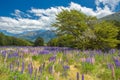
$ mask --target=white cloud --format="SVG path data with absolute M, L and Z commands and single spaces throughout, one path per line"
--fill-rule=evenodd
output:
M 105 7 L 106 5 L 112 10 L 113 10 L 117 7 L 116 6 L 120 4 L 120 0 L 96 0 L 95 2 L 98 7 L 100 7 L 100 4 L 103 4 Z
M 15 13 L 11 14 L 16 17 L 15 18 L 9 17 L 0 17 L 0 29 L 3 30 L 7 30 L 8 32 L 15 33 L 20 33 L 26 31 L 36 30 L 43 29 L 52 29 L 51 26 L 52 23 L 56 21 L 55 18 L 56 18 L 56 14 L 57 14 L 63 10 L 61 9 L 66 9 L 68 10 L 73 9 L 77 9 L 75 10 L 81 11 L 87 15 L 97 16 L 95 17 L 99 18 L 113 13 L 108 6 L 103 7 L 105 8 L 99 8 L 101 7 L 97 6 L 97 10 L 94 11 L 93 9 L 82 6 L 79 4 L 73 2 L 72 1 L 68 7 L 59 6 L 57 7 L 53 7 L 46 9 L 41 9 L 31 8 L 31 10 L 26 11 L 28 12 L 23 12 L 19 10 L 15 10 Z M 36 18 L 33 17 L 38 17 Z

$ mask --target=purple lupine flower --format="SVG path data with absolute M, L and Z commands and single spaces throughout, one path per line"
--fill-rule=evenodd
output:
M 2 51 L 2 56 L 5 57 L 7 53 L 7 51 Z
M 55 61 L 56 60 L 56 56 L 53 56 L 49 58 L 49 61 Z
M 49 54 L 49 51 L 47 50 L 43 50 L 42 52 L 41 50 L 39 54 Z
M 112 64 L 107 64 L 108 69 L 112 69 Z
M 11 53 L 13 54 L 9 54 L 8 57 L 8 58 L 17 57 L 20 55 L 17 53 Z
M 120 61 L 116 61 L 115 63 L 116 67 L 120 67 Z
M 29 65 L 28 63 L 28 70 L 31 78 L 33 71 L 33 66 L 31 62 Z
M 86 62 L 91 63 L 91 58 L 89 57 L 90 58 L 86 58 Z
M 64 66 L 63 67 L 63 68 L 65 71 L 69 69 L 70 69 L 70 67 L 66 65 Z
M 80 76 L 79 77 L 79 73 L 78 71 L 76 76 L 77 80 L 79 80 Z
M 116 66 L 116 67 L 120 67 L 120 61 L 118 57 L 113 57 L 114 62 Z
M 21 73 L 25 72 L 24 71 L 25 66 L 24 62 L 22 62 L 22 66 Z
M 13 65 L 14 64 L 10 63 L 10 71 L 13 71 Z
M 82 80 L 84 80 L 84 74 L 82 74 Z

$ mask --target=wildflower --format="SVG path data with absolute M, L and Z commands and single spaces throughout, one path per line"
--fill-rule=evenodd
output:
M 40 54 L 49 54 L 49 51 L 47 50 L 42 50 L 44 51 L 40 51 Z
M 13 65 L 14 64 L 10 63 L 10 71 L 13 71 Z
M 25 68 L 24 62 L 22 62 L 22 66 L 21 73 L 25 72 L 24 71 L 24 66 Z
M 56 56 L 53 56 L 49 58 L 49 61 L 55 61 L 56 60 Z
M 28 63 L 28 69 L 30 76 L 30 78 L 33 72 L 33 66 L 31 62 L 29 65 Z
M 82 74 L 82 80 L 84 80 L 84 74 Z
M 85 62 L 87 60 L 85 58 L 81 58 L 80 60 L 81 62 Z
M 70 69 L 70 67 L 66 65 L 64 66 L 63 67 L 63 68 L 65 71 L 69 69 Z
M 112 64 L 107 64 L 108 69 L 112 69 Z

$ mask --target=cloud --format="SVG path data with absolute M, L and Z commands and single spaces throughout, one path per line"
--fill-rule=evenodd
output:
M 29 10 L 25 12 L 23 12 L 19 10 L 15 10 L 15 12 L 11 14 L 15 17 L 2 17 L 1 15 L 0 20 L 0 29 L 3 30 L 7 30 L 8 32 L 15 33 L 21 33 L 25 31 L 29 31 L 43 29 L 54 29 L 51 26 L 51 24 L 55 22 L 56 20 L 56 14 L 57 14 L 62 11 L 62 9 L 70 10 L 71 9 L 75 9 L 79 11 L 81 11 L 87 15 L 96 16 L 97 18 L 101 18 L 102 17 L 113 13 L 113 11 L 111 11 L 111 10 L 107 5 L 102 8 L 98 6 L 97 5 L 97 9 L 95 10 L 94 10 L 90 8 L 84 7 L 86 6 L 80 6 L 82 5 L 72 2 L 71 2 L 68 7 L 58 6 L 57 7 L 53 7 L 46 9 L 40 9 L 32 8 Z M 98 3 L 99 5 L 99 2 Z
M 17 8 L 14 13 L 10 14 L 13 16 L 14 16 L 14 17 L 19 19 L 20 18 L 31 18 L 32 16 L 19 10 Z
M 115 10 L 116 6 L 120 4 L 120 0 L 96 0 L 95 2 L 98 7 L 100 7 L 100 6 L 102 3 L 105 7 L 107 5 L 111 10 Z

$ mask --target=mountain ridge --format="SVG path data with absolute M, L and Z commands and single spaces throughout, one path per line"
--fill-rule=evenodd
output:
M 43 38 L 45 42 L 47 42 L 53 38 L 57 37 L 56 36 L 55 32 L 50 30 L 44 30 L 40 29 L 42 30 L 31 31 L 27 31 L 22 33 L 16 34 L 8 32 L 5 30 L 0 30 L 0 32 L 4 33 L 5 35 L 12 36 L 19 38 L 25 39 L 28 40 L 33 41 L 38 37 L 42 37 Z
M 114 20 L 120 22 L 120 11 L 115 13 L 114 13 L 101 18 L 98 20 Z

